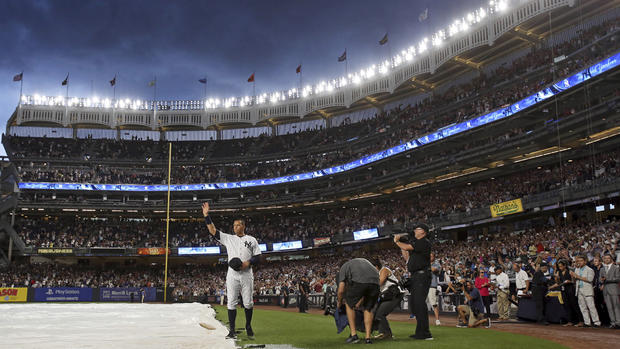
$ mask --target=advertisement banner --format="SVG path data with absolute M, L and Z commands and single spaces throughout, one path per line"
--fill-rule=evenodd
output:
M 329 237 L 326 237 L 322 238 L 314 238 L 314 246 L 319 246 L 327 244 L 331 242 L 331 238 Z
M 167 249 L 158 247 L 156 248 L 138 248 L 138 255 L 165 255 L 165 250 Z M 170 254 L 170 250 L 168 250 L 168 254 Z
M 0 303 L 5 302 L 27 302 L 27 294 L 28 288 L 24 287 L 22 288 L 0 288 Z
M 133 287 L 128 288 L 100 288 L 100 301 L 107 301 L 128 302 L 132 301 L 131 295 L 133 294 L 133 302 L 141 302 L 141 288 Z M 152 302 L 157 300 L 156 297 L 157 293 L 156 288 L 152 287 L 143 288 L 145 295 L 144 302 Z
M 58 288 L 35 288 L 33 301 L 38 302 L 88 302 L 93 300 L 92 293 L 92 288 L 72 288 L 60 287 Z
M 178 255 L 197 255 L 216 254 L 220 254 L 220 247 L 218 246 L 211 246 L 207 247 L 178 247 Z
M 373 229 L 369 229 L 357 231 L 353 232 L 354 240 L 361 240 L 366 239 L 377 238 L 378 236 L 378 229 L 376 228 L 371 228 Z
M 71 248 L 38 248 L 37 251 L 38 254 L 73 254 L 73 249 Z
M 508 215 L 516 213 L 519 213 L 524 211 L 521 199 L 513 200 L 496 204 L 490 206 L 490 210 L 492 215 L 492 217 L 496 217 Z

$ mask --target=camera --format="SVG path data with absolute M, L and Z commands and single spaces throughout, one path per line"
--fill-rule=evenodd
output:
M 410 236 L 408 235 L 402 235 L 401 237 L 400 235 L 399 241 L 403 243 L 410 243 Z
M 459 281 L 457 281 L 453 283 L 453 285 L 454 289 L 458 292 L 460 292 L 464 290 L 465 281 L 463 280 Z
M 323 314 L 324 316 L 333 315 L 335 314 L 335 307 L 334 307 L 331 305 L 327 305 L 325 309 Z

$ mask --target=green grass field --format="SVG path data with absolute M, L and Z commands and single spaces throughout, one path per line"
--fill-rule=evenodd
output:
M 310 349 L 315 348 L 325 349 L 347 347 L 345 341 L 349 334 L 348 329 L 337 335 L 333 317 L 327 316 L 268 310 L 255 309 L 252 324 L 256 335 L 253 341 L 249 341 L 244 331 L 238 336 L 238 344 L 242 346 L 249 344 L 290 344 L 298 348 Z M 382 348 L 411 348 L 412 346 L 430 348 L 503 348 L 566 348 L 561 345 L 547 340 L 521 335 L 495 331 L 491 329 L 471 329 L 451 327 L 441 327 L 431 326 L 431 331 L 435 339 L 434 341 L 417 341 L 407 337 L 414 332 L 415 327 L 414 323 L 392 322 L 390 325 L 396 339 L 383 341 L 374 341 L 373 347 Z M 225 306 L 214 306 L 217 312 L 217 319 L 227 325 L 227 312 Z M 237 329 L 244 327 L 245 319 L 243 309 L 239 309 L 236 322 Z

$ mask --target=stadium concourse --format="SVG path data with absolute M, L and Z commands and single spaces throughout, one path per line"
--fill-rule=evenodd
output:
M 211 100 L 139 102 L 66 97 L 22 96 L 2 138 L 7 155 L 0 167 L 0 304 L 11 325 L 0 330 L 0 346 L 25 347 L 71 347 L 76 338 L 70 329 L 80 328 L 80 343 L 97 343 L 89 347 L 235 347 L 234 340 L 225 340 L 226 326 L 214 318 L 223 319 L 228 267 L 227 249 L 207 231 L 200 204 L 210 202 L 210 219 L 221 231 L 232 234 L 233 220 L 245 219 L 245 233 L 257 239 L 263 260 L 253 267 L 256 342 L 320 348 L 339 347 L 344 341 L 337 337 L 312 342 L 310 336 L 283 335 L 268 326 L 285 326 L 334 331 L 332 318 L 315 316 L 333 304 L 338 268 L 350 258 L 378 259 L 403 282 L 413 276 L 392 238 L 427 223 L 436 266 L 439 318 L 430 317 L 437 344 L 491 347 L 564 346 L 586 348 L 620 339 L 617 300 L 605 273 L 620 264 L 620 65 L 620 8 L 617 1 L 514 0 L 497 1 L 414 47 L 375 67 L 300 90 L 228 100 L 221 105 Z M 484 299 L 484 316 L 491 318 L 491 330 L 456 329 L 456 311 L 464 302 L 463 283 L 474 280 Z M 396 321 L 394 348 L 408 346 L 410 301 L 407 295 L 388 319 Z M 582 304 L 584 296 L 574 290 L 584 282 L 592 286 L 592 307 Z M 312 314 L 292 314 L 305 296 L 307 283 Z M 484 279 L 499 284 L 498 268 L 502 268 L 510 285 L 483 287 Z M 545 281 L 544 302 L 536 302 L 537 295 L 541 273 Z M 593 278 L 585 281 L 572 271 L 591 269 Z M 264 320 L 276 309 L 272 325 Z M 542 303 L 545 319 L 536 318 Z M 25 332 L 36 327 L 37 336 Z M 522 287 L 524 273 L 529 281 Z

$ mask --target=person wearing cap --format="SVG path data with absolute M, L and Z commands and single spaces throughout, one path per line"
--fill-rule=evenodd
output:
M 433 340 L 429 327 L 429 319 L 426 301 L 431 282 L 431 264 L 430 260 L 431 248 L 431 244 L 427 236 L 429 229 L 427 225 L 423 223 L 419 223 L 414 226 L 414 239 L 410 239 L 408 243 L 400 242 L 401 235 L 395 235 L 394 240 L 395 244 L 405 253 L 409 254 L 407 265 L 408 269 L 411 274 L 411 287 L 410 291 L 413 296 L 413 305 L 417 321 L 415 334 L 409 337 L 422 340 Z
M 538 266 L 538 267 L 532 278 L 532 297 L 535 302 L 537 315 L 536 319 L 538 324 L 548 325 L 549 324 L 546 320 L 545 315 L 545 297 L 547 293 L 548 287 L 550 280 L 548 276 L 548 264 L 543 260 Z

